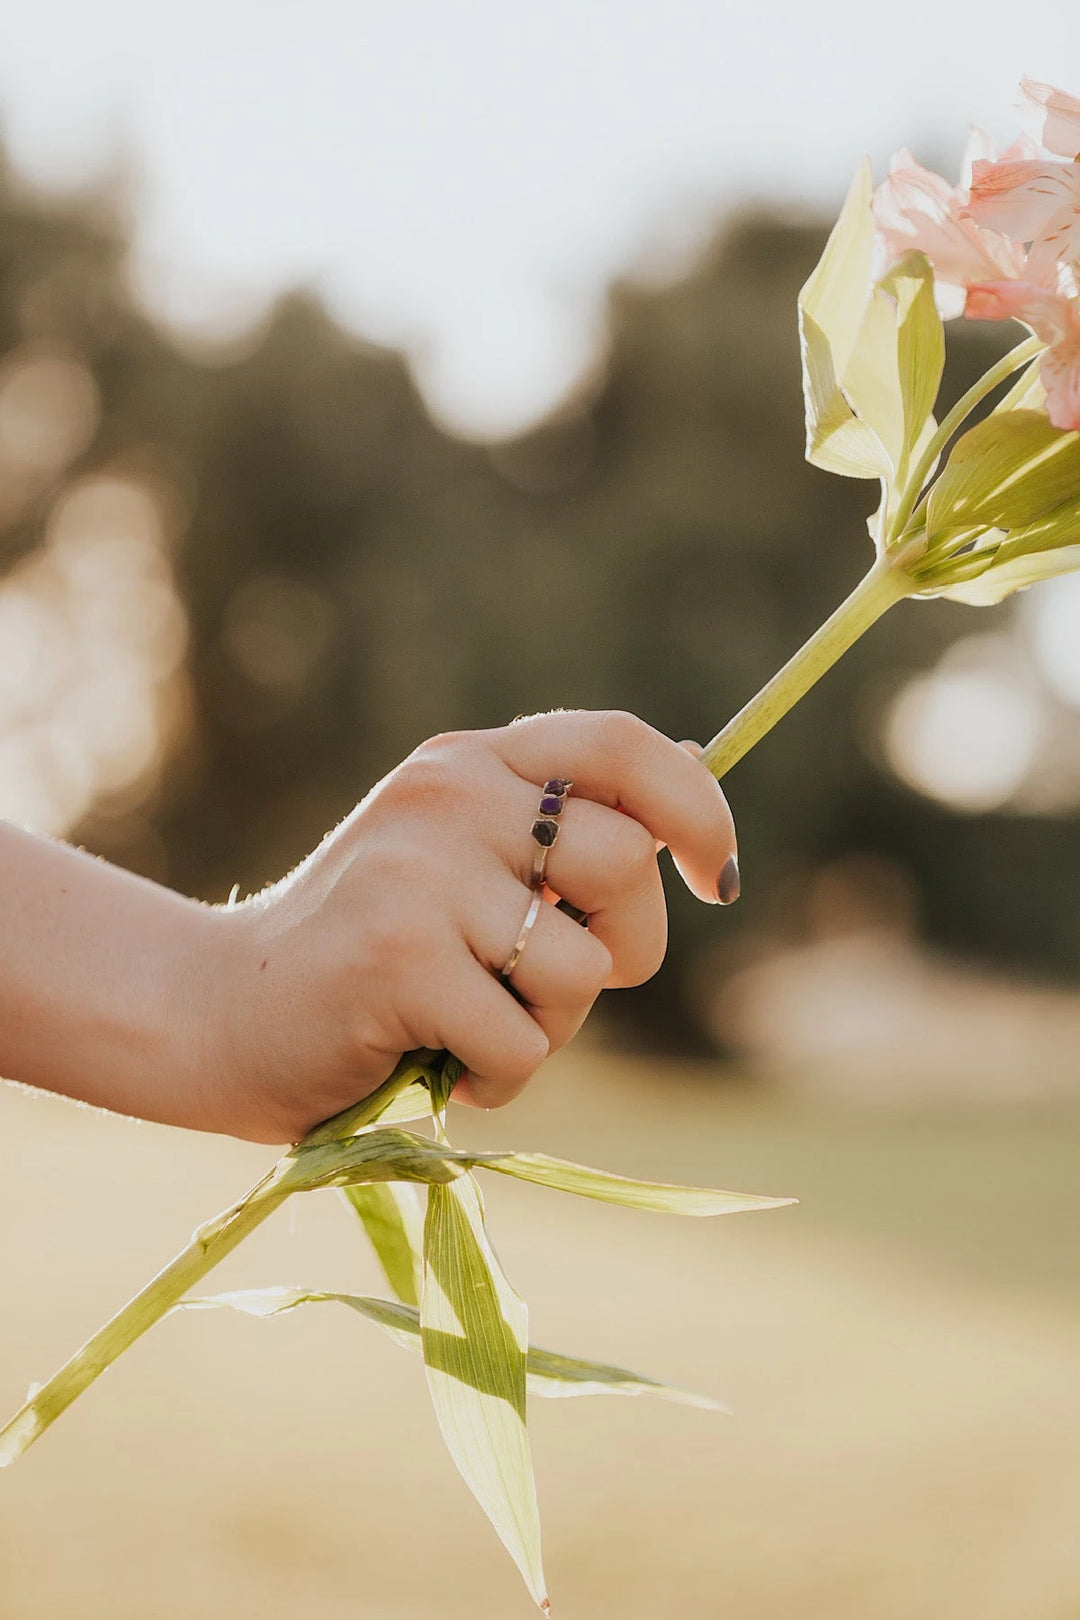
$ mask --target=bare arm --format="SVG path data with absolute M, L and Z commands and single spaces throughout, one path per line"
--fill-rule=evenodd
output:
M 175 1124 L 191 1124 L 209 1105 L 212 1081 L 199 1062 L 207 1009 L 198 992 L 200 958 L 211 942 L 214 913 L 199 904 L 72 847 L 0 824 L 0 1075 L 117 1111 Z

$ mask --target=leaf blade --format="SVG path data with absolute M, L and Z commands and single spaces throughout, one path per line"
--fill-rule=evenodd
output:
M 927 533 L 931 545 L 970 528 L 999 528 L 1007 530 L 1031 526 L 1080 494 L 1080 433 L 1055 429 L 1043 412 L 1020 409 L 993 413 L 963 435 L 957 442 L 931 494 L 927 510 Z
M 797 1200 L 731 1192 L 723 1190 L 638 1180 L 539 1154 L 514 1153 L 488 1157 L 482 1168 L 577 1195 L 637 1209 L 697 1216 L 717 1215 L 793 1204 Z
M 360 1219 L 390 1285 L 399 1300 L 418 1308 L 422 1276 L 423 1216 L 415 1186 L 404 1182 L 373 1182 L 344 1188 L 341 1195 Z
M 617 1366 L 530 1346 L 526 1357 L 527 1394 L 552 1399 L 597 1395 L 648 1396 L 704 1410 L 728 1412 L 729 1408 L 714 1398 Z M 281 1315 L 307 1304 L 341 1303 L 382 1328 L 395 1342 L 416 1354 L 421 1354 L 421 1333 L 418 1309 L 400 1302 L 338 1292 L 278 1286 L 263 1289 L 230 1291 L 213 1296 L 185 1299 L 177 1309 L 229 1308 L 261 1319 Z
M 470 1175 L 450 1184 L 434 1184 L 429 1190 L 424 1239 L 424 1282 L 420 1307 L 421 1340 L 429 1389 L 442 1435 L 459 1472 L 512 1557 L 541 1611 L 549 1612 L 541 1558 L 539 1517 L 526 1421 L 527 1308 L 506 1280 L 485 1233 L 478 1192 Z

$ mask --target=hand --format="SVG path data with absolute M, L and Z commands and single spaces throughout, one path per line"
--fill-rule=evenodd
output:
M 603 988 L 639 984 L 658 970 L 666 947 L 666 911 L 656 856 L 666 844 L 691 891 L 706 903 L 737 895 L 734 828 L 724 795 L 688 745 L 676 744 L 631 715 L 619 712 L 560 712 L 527 718 L 504 728 L 434 737 L 388 775 L 291 876 L 236 908 L 206 913 L 214 932 L 201 958 L 204 984 L 204 1065 L 216 1079 L 203 1108 L 203 1126 L 270 1143 L 297 1139 L 310 1127 L 369 1093 L 389 1075 L 403 1050 L 448 1047 L 468 1068 L 454 1097 L 489 1108 L 515 1097 L 548 1054 L 570 1040 Z M 546 867 L 550 900 L 560 895 L 590 915 L 587 931 L 549 903 L 543 906 L 508 985 L 500 977 L 530 905 L 534 844 L 529 834 L 543 782 L 558 775 L 574 781 Z

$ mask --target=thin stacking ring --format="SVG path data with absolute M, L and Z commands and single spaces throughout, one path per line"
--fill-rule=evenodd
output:
M 527 942 L 530 933 L 538 917 L 543 900 L 542 887 L 534 890 L 525 920 L 512 950 L 501 972 L 501 979 L 507 980 L 517 965 Z
M 541 890 L 544 886 L 548 855 L 557 838 L 560 829 L 558 820 L 563 810 L 567 796 L 573 786 L 571 779 L 553 778 L 545 782 L 539 803 L 537 817 L 531 828 L 531 835 L 537 846 L 534 854 L 532 874 L 533 887 Z

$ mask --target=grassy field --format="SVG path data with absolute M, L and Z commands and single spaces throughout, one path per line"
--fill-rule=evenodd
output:
M 730 1418 L 638 1401 L 536 1403 L 532 1419 L 554 1614 L 572 1620 L 1076 1620 L 1080 1606 L 1080 1111 L 898 1113 L 826 1109 L 711 1081 L 707 1072 L 581 1056 L 556 1059 L 519 1105 L 493 1116 L 458 1114 L 451 1127 L 460 1143 L 540 1148 L 619 1169 L 800 1197 L 800 1207 L 699 1223 L 615 1210 L 512 1183 L 489 1186 L 490 1223 L 506 1267 L 530 1302 L 537 1343 L 610 1359 L 711 1391 L 735 1409 Z M 509 1563 L 443 1454 L 417 1365 L 353 1315 L 328 1306 L 276 1322 L 189 1315 L 165 1321 L 0 1480 L 0 1620 L 346 1620 L 506 1620 L 532 1611 Z M 269 1162 L 267 1150 L 109 1119 L 10 1089 L 0 1094 L 0 1289 L 4 1303 L 0 1398 L 10 1408 L 212 1213 L 232 1200 Z M 285 1282 L 382 1292 L 358 1228 L 334 1194 L 319 1194 L 277 1217 L 216 1274 L 215 1287 Z

